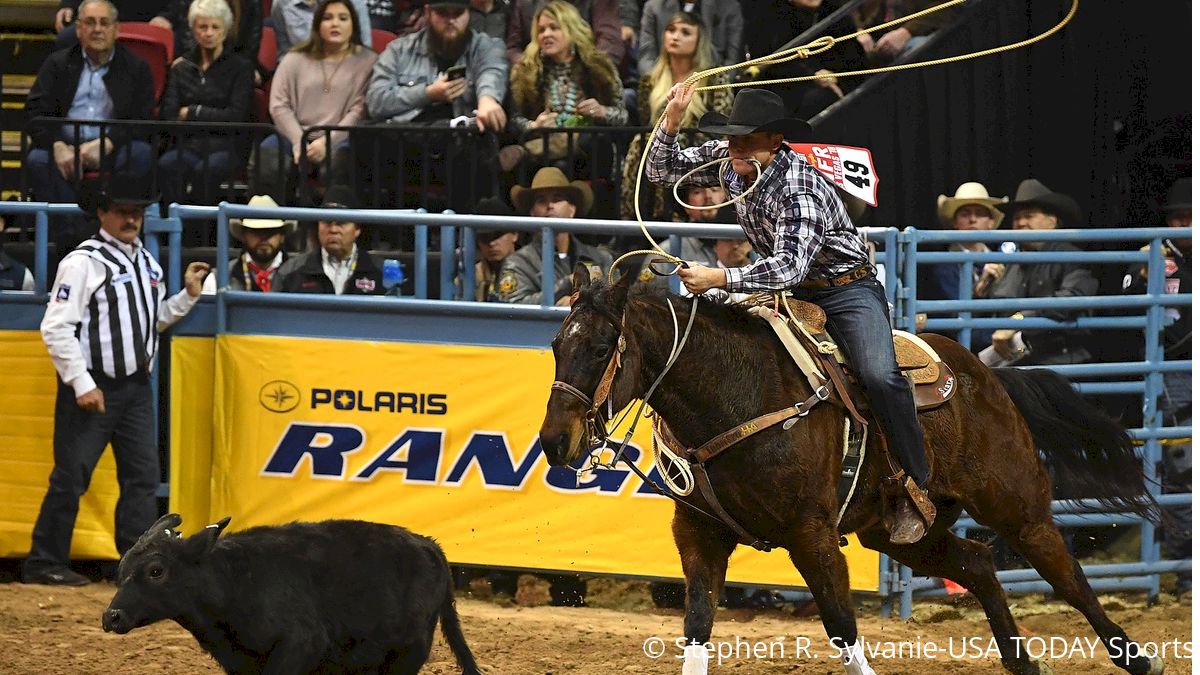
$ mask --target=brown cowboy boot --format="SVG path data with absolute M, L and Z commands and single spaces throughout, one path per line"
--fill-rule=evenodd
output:
M 936 517 L 936 508 L 927 496 L 927 491 L 918 487 L 912 479 L 901 472 L 887 479 L 894 489 L 893 518 L 890 529 L 890 543 L 900 545 L 912 544 L 921 540 Z

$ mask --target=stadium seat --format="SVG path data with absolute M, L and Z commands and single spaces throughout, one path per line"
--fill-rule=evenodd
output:
M 381 29 L 372 29 L 371 33 L 373 50 L 377 53 L 382 53 L 383 49 L 393 40 L 398 36 L 393 32 Z
M 275 30 L 267 26 L 263 26 L 258 53 L 258 60 L 261 66 L 268 72 L 274 72 L 277 65 L 277 56 L 278 48 Z
M 121 22 L 118 41 L 139 56 L 148 64 L 154 81 L 155 97 L 156 102 L 160 99 L 165 89 L 167 74 L 174 57 L 174 36 L 172 31 L 143 22 Z
M 272 123 L 269 111 L 269 82 L 265 88 L 256 88 L 254 91 L 254 102 L 253 117 L 252 121 L 262 123 Z

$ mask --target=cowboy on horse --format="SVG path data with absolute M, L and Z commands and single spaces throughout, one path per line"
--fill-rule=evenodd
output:
M 887 481 L 894 498 L 890 535 L 893 544 L 910 544 L 921 540 L 937 513 L 924 488 L 929 475 L 922 428 L 918 423 L 912 392 L 896 361 L 886 296 L 876 276 L 865 244 L 857 232 L 836 189 L 784 141 L 810 141 L 812 129 L 805 121 L 787 117 L 781 97 L 763 89 L 742 89 L 736 97 L 729 117 L 709 111 L 698 122 L 700 132 L 728 137 L 683 150 L 675 140 L 695 86 L 678 84 L 670 91 L 662 125 L 654 131 L 647 157 L 647 178 L 658 184 L 673 184 L 702 165 L 727 157 L 733 160 L 691 178 L 705 186 L 725 182 L 732 197 L 750 193 L 736 203 L 737 219 L 760 258 L 744 267 L 716 269 L 696 264 L 678 270 L 682 284 L 695 295 L 717 287 L 730 292 L 789 291 L 797 298 L 817 304 L 827 313 L 829 333 L 837 340 L 864 391 L 890 451 L 901 466 Z

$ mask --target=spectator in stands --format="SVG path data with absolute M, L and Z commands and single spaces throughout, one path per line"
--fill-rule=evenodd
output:
M 796 38 L 826 19 L 842 5 L 832 0 L 766 0 L 746 7 L 744 34 L 756 36 L 747 42 L 750 57 L 760 57 L 779 51 Z M 744 79 L 771 79 L 819 75 L 863 69 L 867 63 L 864 48 L 857 40 L 848 40 L 836 44 L 830 49 L 816 53 L 805 59 L 798 59 L 771 66 L 753 66 L 740 76 Z M 805 119 L 811 118 L 854 89 L 862 81 L 860 77 L 841 78 L 824 77 L 813 81 L 784 83 L 772 86 L 795 116 Z M 848 15 L 821 31 L 821 35 L 840 36 L 854 33 L 858 29 Z
M 485 34 L 502 42 L 506 39 L 508 22 L 512 9 L 512 0 L 470 0 L 470 27 L 473 32 Z
M 381 295 L 385 293 L 381 270 L 369 253 L 356 245 L 363 229 L 357 223 L 347 220 L 319 220 L 318 225 L 319 249 L 288 260 L 278 269 L 276 281 L 271 286 L 283 292 L 316 294 Z M 344 185 L 334 185 L 326 193 L 321 208 L 330 209 L 353 209 L 355 202 L 352 191 Z
M 707 1 L 681 2 L 677 0 L 648 0 L 644 6 L 640 24 L 640 39 L 638 45 L 638 74 L 643 77 L 650 74 L 661 60 L 665 43 L 669 38 L 671 25 L 677 22 L 677 16 L 681 13 L 691 14 L 698 19 L 705 37 L 706 47 L 711 53 L 704 56 L 704 62 L 716 65 L 728 65 L 742 61 L 744 57 L 742 50 L 743 20 L 740 6 L 735 2 L 721 2 Z
M 271 12 L 271 20 L 275 31 L 278 50 L 278 60 L 281 64 L 288 52 L 302 45 L 311 44 L 310 37 L 315 33 L 320 22 L 321 7 L 326 3 L 315 0 L 273 0 Z M 371 45 L 371 22 L 366 0 L 346 0 L 345 4 L 354 16 L 352 37 L 357 39 L 356 45 Z
M 625 125 L 629 117 L 623 101 L 622 86 L 615 67 L 596 47 L 592 31 L 575 6 L 563 0 L 552 0 L 533 16 L 532 31 L 536 36 L 513 67 L 510 76 L 514 109 L 513 130 L 518 134 L 545 128 Z M 553 163 L 566 173 L 583 172 L 589 163 L 596 176 L 607 176 L 611 170 L 614 150 L 611 139 L 592 136 L 576 137 L 575 158 L 568 156 L 568 142 L 564 134 L 551 134 L 545 137 L 534 136 L 523 146 L 537 164 Z
M 475 230 L 475 281 L 474 300 L 480 302 L 500 302 L 498 286 L 502 264 L 517 248 L 519 234 L 513 230 L 480 228 Z M 514 216 L 514 212 L 501 197 L 488 197 L 479 201 L 475 209 L 475 215 L 504 216 Z
M 66 49 L 79 45 L 79 37 L 75 23 L 81 14 L 81 7 L 83 3 L 79 0 L 60 0 L 53 25 L 57 34 L 54 49 Z M 114 21 L 118 13 L 125 21 L 136 22 L 150 22 L 161 9 L 164 0 L 116 0 L 113 4 L 115 8 Z
M 644 0 L 620 0 L 619 9 L 620 33 L 622 41 L 625 43 L 627 58 L 631 51 L 635 62 L 644 3 Z
M 622 39 L 619 0 L 514 0 L 509 20 L 506 39 L 508 59 L 514 67 L 529 55 L 529 44 L 538 44 L 537 17 L 551 1 L 569 3 L 581 16 L 581 22 L 589 27 L 587 43 L 608 57 L 615 71 L 619 68 L 625 56 L 625 44 Z
M 684 260 L 719 269 L 743 267 L 751 263 L 751 246 L 746 238 L 713 239 L 688 236 L 681 237 L 679 257 Z M 718 209 L 683 207 L 683 214 L 675 214 L 674 221 L 695 224 L 737 224 L 736 217 L 730 205 Z M 680 190 L 685 202 L 694 207 L 710 207 L 728 201 L 728 194 L 721 185 L 707 186 L 692 184 Z M 734 302 L 744 299 L 748 294 L 740 293 L 730 294 L 721 289 L 711 289 L 706 295 L 716 300 Z M 673 268 L 672 264 L 656 263 L 654 267 L 665 272 Z M 654 282 L 666 287 L 669 277 L 657 276 Z M 669 251 L 669 240 L 664 239 L 658 243 L 662 249 Z M 690 295 L 684 288 L 684 296 Z
M 592 205 L 593 195 L 589 185 L 582 181 L 569 181 L 562 171 L 553 167 L 544 167 L 535 174 L 530 187 L 514 186 L 510 192 L 515 211 L 539 218 L 572 218 L 586 216 Z M 502 302 L 530 304 L 540 304 L 542 300 L 541 247 L 539 238 L 535 237 L 530 243 L 508 257 L 502 266 L 498 284 L 499 298 Z M 584 244 L 571 233 L 560 232 L 555 235 L 556 259 L 554 263 L 555 285 L 552 298 L 557 306 L 568 305 L 572 288 L 572 274 L 576 263 L 582 263 L 593 269 L 593 275 L 607 270 L 612 261 L 611 255 L 604 250 Z
M 265 218 L 235 219 L 229 220 L 229 230 L 232 237 L 243 244 L 243 253 L 229 261 L 229 290 L 260 292 L 269 292 L 280 290 L 276 281 L 281 265 L 289 259 L 289 253 L 282 248 L 285 241 L 296 229 L 297 221 Z M 278 206 L 270 196 L 256 194 L 246 204 L 251 207 L 274 208 Z M 203 294 L 216 294 L 216 274 L 211 274 L 206 278 L 203 288 Z
M 239 55 L 252 64 L 256 65 L 262 32 L 262 10 L 259 2 L 251 0 L 221 0 L 226 2 L 229 12 L 229 19 L 224 28 L 224 51 Z M 175 36 L 175 53 L 182 56 L 195 48 L 199 40 L 191 16 L 192 0 L 168 0 L 163 9 L 150 23 L 173 31 Z M 256 71 L 256 85 L 261 83 Z
M 1047 262 L 1043 263 L 1019 263 L 997 269 L 998 278 L 979 293 L 979 297 L 995 299 L 1008 298 L 1069 297 L 1094 295 L 1100 284 L 1088 268 L 1078 263 Z M 980 353 L 980 358 L 989 365 L 1016 363 L 1023 365 L 1049 365 L 1081 363 L 1091 360 L 1091 354 L 1081 341 L 1087 336 L 1080 331 L 1044 330 L 1039 331 L 1005 328 L 992 332 L 992 345 Z M 1026 179 L 1020 183 L 1011 202 L 997 205 L 1004 213 L 1011 215 L 1014 230 L 1048 230 L 1081 225 L 1083 218 L 1079 206 L 1070 196 L 1052 191 L 1036 179 Z M 1014 314 L 1013 318 L 1043 317 L 1067 322 L 1082 313 L 1076 309 L 1057 310 L 1023 310 Z M 1021 246 L 1046 252 L 1079 251 L 1078 247 L 1066 242 L 1026 242 Z
M 79 7 L 76 27 L 81 45 L 53 52 L 43 63 L 27 97 L 25 106 L 28 116 L 85 119 L 150 120 L 154 104 L 154 87 L 151 72 L 144 60 L 116 42 L 119 26 L 116 7 L 107 0 L 85 0 Z M 72 125 L 53 126 L 39 125 L 30 127 L 31 148 L 24 164 L 35 200 L 57 203 L 74 203 L 83 172 L 119 170 L 142 179 L 149 173 L 151 162 L 149 143 L 136 139 L 128 127 L 106 127 L 103 149 L 100 140 L 100 127 L 83 125 L 77 128 Z M 81 218 L 68 218 L 63 225 L 54 227 L 52 237 L 61 255 L 67 253 L 80 241 L 90 235 L 91 225 Z
M 947 25 L 960 9 L 956 7 L 937 11 L 888 30 L 877 38 L 875 33 L 858 36 L 857 40 L 865 51 L 870 65 L 883 65 L 896 60 L 920 46 L 938 29 Z M 858 29 L 873 27 L 932 7 L 942 3 L 938 0 L 867 0 L 852 11 L 853 20 Z
M 302 131 L 311 126 L 348 126 L 356 124 L 365 114 L 366 87 L 377 55 L 360 40 L 360 17 L 345 0 L 322 0 L 312 18 L 313 25 L 309 38 L 294 48 L 281 62 L 272 81 L 269 111 L 278 132 L 263 141 L 255 174 L 260 186 L 254 192 L 269 194 L 279 203 L 285 203 L 288 183 L 297 173 L 297 166 L 315 167 L 331 182 L 343 181 L 349 154 L 346 132 L 310 135 L 302 157 Z
M 713 63 L 708 31 L 700 16 L 689 12 L 676 12 L 667 22 L 661 40 L 662 47 L 652 67 L 641 79 L 637 91 L 638 125 L 651 127 L 658 119 L 666 105 L 667 95 L 673 85 L 685 80 L 696 72 L 711 68 Z M 620 216 L 625 219 L 635 218 L 634 199 L 637 182 L 641 180 L 641 213 L 646 220 L 662 220 L 675 211 L 673 203 L 665 200 L 664 196 L 669 190 L 646 181 L 639 172 L 644 145 L 642 136 L 633 138 L 624 160 Z M 732 108 L 732 89 L 722 88 L 701 92 L 694 97 L 683 123 L 684 128 L 693 128 L 703 114 L 711 110 L 727 115 Z M 693 134 L 680 145 L 688 146 L 708 140 L 703 135 Z M 706 81 L 706 85 L 722 84 L 728 80 L 719 76 Z
M 937 212 L 941 227 L 947 229 L 952 228 L 959 231 L 990 231 L 998 228 L 1005 215 L 997 206 L 1008 202 L 1007 197 L 992 197 L 985 186 L 977 182 L 966 182 L 958 187 L 953 196 L 939 195 L 937 199 Z M 917 273 L 926 273 L 924 278 L 919 279 L 919 298 L 932 300 L 949 300 L 960 299 L 959 288 L 962 266 L 959 262 L 929 266 Z M 970 297 L 979 297 L 1005 270 L 1001 263 L 976 263 L 973 267 Z M 957 242 L 949 245 L 948 251 L 986 253 L 992 249 L 984 242 Z M 976 353 L 991 344 L 991 331 L 973 330 L 970 348 Z
M 29 269 L 23 264 L 5 253 L 3 246 L 3 238 L 0 238 L 0 291 L 35 291 L 35 281 Z M 6 224 L 6 219 L 0 216 L 0 234 L 4 231 Z
M 162 119 L 169 121 L 187 121 L 200 123 L 249 122 L 253 101 L 253 65 L 248 59 L 226 48 L 226 31 L 235 19 L 226 0 L 193 0 L 188 13 L 195 45 L 172 65 L 165 92 L 159 107 Z M 165 202 L 183 202 L 189 196 L 194 203 L 214 204 L 219 201 L 219 184 L 229 176 L 234 166 L 234 156 L 239 154 L 238 134 L 218 130 L 207 133 L 174 135 L 175 145 L 159 158 L 160 182 Z

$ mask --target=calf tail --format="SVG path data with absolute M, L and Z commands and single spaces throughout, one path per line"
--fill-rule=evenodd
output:
M 440 622 L 442 633 L 455 657 L 464 675 L 480 675 L 480 670 L 468 645 L 463 634 L 456 609 L 454 584 L 452 576 L 447 583 L 447 591 L 440 610 Z

